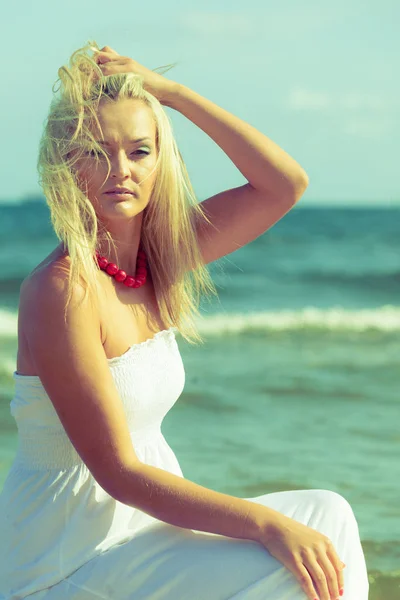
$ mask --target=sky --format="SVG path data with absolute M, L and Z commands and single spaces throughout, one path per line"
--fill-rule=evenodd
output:
M 72 53 L 92 39 L 101 47 L 107 45 L 151 69 L 174 62 L 179 64 L 164 75 L 189 87 L 254 126 L 290 154 L 307 172 L 310 184 L 300 202 L 305 206 L 400 205 L 400 60 L 400 3 L 396 0 L 337 0 L 333 2 L 318 0 L 270 0 L 179 2 L 175 0 L 146 2 L 93 0 L 60 2 L 22 0 L 2 7 L 2 62 L 1 127 L 3 142 L 0 153 L 2 164 L 0 202 L 19 201 L 42 195 L 36 165 L 39 142 L 53 94 L 52 87 L 58 78 L 58 68 L 67 64 Z M 213 139 L 173 108 L 166 108 L 180 149 L 199 200 L 247 181 Z

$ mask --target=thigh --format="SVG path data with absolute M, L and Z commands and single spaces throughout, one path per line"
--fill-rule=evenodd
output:
M 129 541 L 113 547 L 88 562 L 64 580 L 51 588 L 30 596 L 30 600 L 93 600 L 99 598 L 110 600 L 175 600 L 189 598 L 193 600 L 248 600 L 266 598 L 270 600 L 306 600 L 306 596 L 294 576 L 262 546 L 255 542 L 184 529 L 161 522 L 150 527 Z
M 56 586 L 30 596 L 31 600 L 93 600 L 98 597 L 110 600 L 175 600 L 189 597 L 193 600 L 262 600 L 307 600 L 306 596 L 295 576 L 259 543 L 180 528 L 161 522 L 144 530 L 127 542 L 113 547 L 85 564 Z M 366 568 L 353 511 L 345 498 L 328 490 L 294 490 L 267 494 L 247 500 L 269 507 L 325 534 L 332 540 L 339 556 L 347 566 L 344 572 L 345 580 L 345 593 L 343 600 L 356 597 L 360 600 L 368 600 L 368 586 Z

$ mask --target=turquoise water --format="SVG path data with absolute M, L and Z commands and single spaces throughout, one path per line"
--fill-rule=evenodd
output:
M 177 335 L 186 371 L 186 385 L 181 397 L 163 422 L 163 432 L 179 459 L 185 477 L 213 489 L 241 497 L 252 497 L 270 492 L 311 488 L 334 490 L 348 499 L 357 518 L 371 582 L 371 599 L 393 600 L 400 597 L 399 365 L 400 361 L 400 271 L 400 212 L 395 210 L 294 209 L 269 232 L 210 268 L 219 292 L 219 299 L 203 305 L 199 328 L 205 339 L 205 346 L 192 347 Z M 0 300 L 0 490 L 17 447 L 16 426 L 8 410 L 13 391 L 12 372 L 15 368 L 18 291 L 21 278 L 57 244 L 46 222 L 46 210 L 36 209 L 25 216 L 27 225 L 21 229 L 21 213 L 10 209 L 6 217 L 8 226 L 0 244 L 0 267 L 12 245 L 12 254 L 21 257 L 12 268 L 9 263 L 1 270 Z M 12 234 L 13 218 L 20 228 Z M 35 235 L 39 243 L 31 245 L 30 238 Z

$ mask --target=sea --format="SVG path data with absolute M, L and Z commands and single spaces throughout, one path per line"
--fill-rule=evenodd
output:
M 181 396 L 162 424 L 164 435 L 177 456 L 185 477 L 209 488 L 246 499 L 272 492 L 301 489 L 329 489 L 347 498 L 357 519 L 369 575 L 371 600 L 400 600 L 400 207 L 301 206 L 301 202 L 271 228 L 248 245 L 208 265 L 218 291 L 218 298 L 203 299 L 197 324 L 206 343 L 193 347 L 177 333 L 177 340 L 185 367 L 186 383 Z M 9 409 L 14 389 L 12 374 L 16 367 L 18 302 L 21 280 L 59 243 L 52 229 L 47 204 L 40 198 L 0 205 L 0 491 L 17 450 L 17 428 Z

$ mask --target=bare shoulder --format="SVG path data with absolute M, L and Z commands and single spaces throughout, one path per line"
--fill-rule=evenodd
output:
M 47 261 L 40 264 L 23 280 L 20 292 L 20 302 L 27 311 L 30 306 L 33 311 L 37 308 L 32 300 L 45 300 L 51 298 L 53 294 L 57 294 L 56 298 L 61 301 L 66 300 L 68 289 L 68 282 L 70 267 L 70 260 L 68 256 L 55 254 L 53 252 L 53 257 L 49 256 Z M 80 283 L 73 286 L 72 295 L 76 302 L 84 294 L 84 288 Z
M 79 283 L 73 284 L 69 297 L 69 274 L 70 264 L 69 257 L 56 256 L 44 265 L 40 265 L 25 278 L 20 288 L 19 313 L 19 330 L 29 351 L 29 355 L 33 366 L 35 362 L 33 348 L 37 338 L 40 338 L 40 347 L 47 353 L 51 351 L 51 343 L 54 332 L 54 327 L 58 328 L 59 339 L 73 331 L 76 320 L 82 319 L 84 325 L 94 330 L 88 332 L 92 337 L 93 342 L 97 342 L 101 344 L 102 337 L 100 319 L 96 304 L 90 294 L 85 292 L 84 286 Z M 83 336 L 85 332 L 84 326 L 81 331 Z
M 48 293 L 52 291 L 52 286 L 66 286 L 69 272 L 70 261 L 68 256 L 61 254 L 59 247 L 57 247 L 38 265 L 28 274 L 23 281 L 20 288 L 19 311 L 19 316 L 22 321 L 29 318 L 30 311 L 35 309 L 35 305 L 31 302 L 35 299 L 40 300 L 41 295 L 46 297 Z
M 17 372 L 27 375 L 36 375 L 27 339 L 29 327 L 35 321 L 35 313 L 38 307 L 42 306 L 42 298 L 46 298 L 52 292 L 52 288 L 57 278 L 61 284 L 63 277 L 66 284 L 68 272 L 68 261 L 64 258 L 61 262 L 57 248 L 28 274 L 22 282 L 19 293 L 18 320 L 18 343 L 17 366 Z
M 23 364 L 31 364 L 31 359 L 27 344 L 29 333 L 38 317 L 38 311 L 59 312 L 66 303 L 68 292 L 68 282 L 70 266 L 70 261 L 69 257 L 60 253 L 57 247 L 51 254 L 30 273 L 23 281 L 20 288 L 18 315 L 18 344 Z M 72 289 L 71 308 L 84 297 L 84 287 L 78 284 Z M 99 323 L 100 338 L 102 339 L 102 330 Z M 95 303 L 91 302 L 93 308 Z
M 81 458 L 101 486 L 112 495 L 119 497 L 122 492 L 122 474 L 127 466 L 137 464 L 137 459 L 130 436 L 123 405 L 110 370 L 102 343 L 98 310 L 90 296 L 80 284 L 73 285 L 71 299 L 67 308 L 68 288 L 68 266 L 64 262 L 54 261 L 45 268 L 39 270 L 24 281 L 21 296 L 24 333 L 34 369 L 51 401 L 68 436 Z

